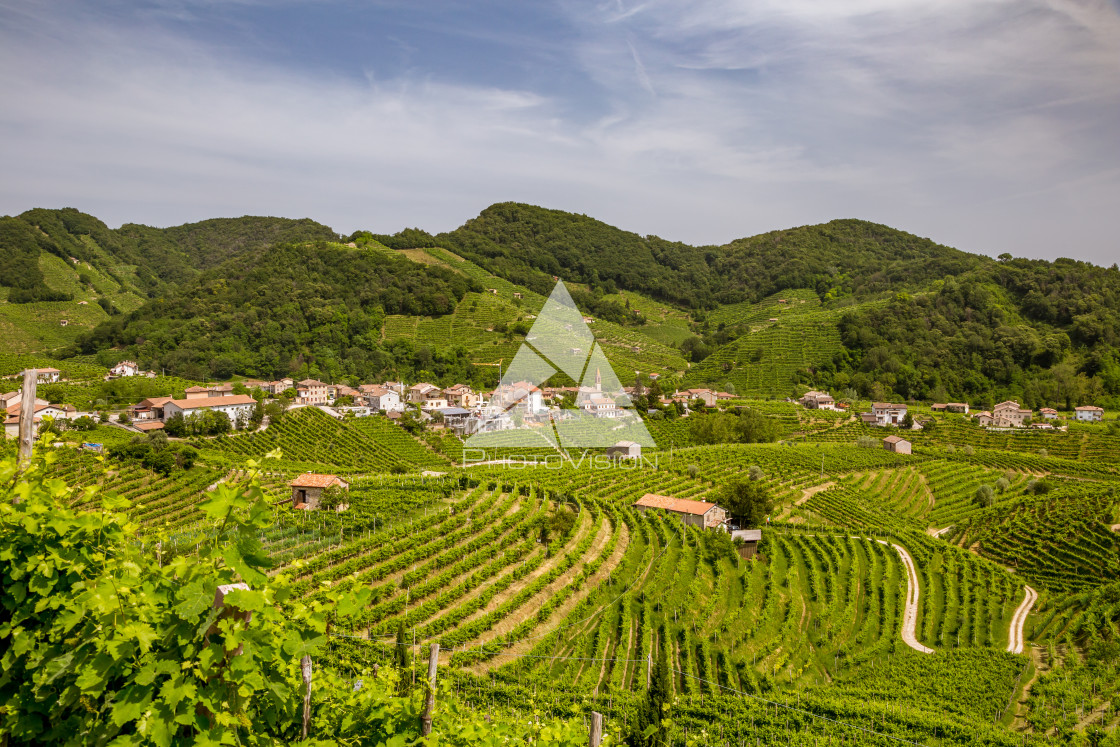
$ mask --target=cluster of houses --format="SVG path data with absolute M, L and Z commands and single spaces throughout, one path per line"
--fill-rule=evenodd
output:
M 0 394 L 0 406 L 4 413 L 4 429 L 5 437 L 18 438 L 21 419 L 21 414 L 23 399 L 22 389 Z M 36 397 L 34 403 L 33 422 L 37 431 L 38 425 L 44 418 L 49 417 L 53 419 L 74 419 L 80 414 L 72 405 L 55 405 L 44 399 Z
M 1052 408 L 1043 408 L 1039 410 L 1039 416 L 1035 419 L 1033 410 L 1021 407 L 1018 402 L 1009 400 L 997 404 L 992 410 L 975 413 L 974 417 L 979 424 L 986 427 L 1001 428 L 1025 428 L 1030 420 L 1030 427 L 1038 429 L 1054 429 L 1053 421 L 1061 420 L 1060 414 Z M 1102 420 L 1104 413 L 1103 408 L 1095 406 L 1079 406 L 1074 408 L 1074 420 L 1081 422 L 1098 422 Z
M 1021 407 L 1018 402 L 1009 400 L 997 404 L 992 410 L 972 413 L 972 417 L 982 426 L 997 428 L 1019 428 L 1028 426 L 1039 429 L 1054 429 L 1053 421 L 1061 420 L 1060 414 L 1052 408 L 1041 408 L 1035 418 L 1033 410 Z M 867 425 L 900 427 L 905 420 L 908 410 L 908 405 L 885 402 L 873 402 L 870 412 L 860 413 L 861 421 Z M 799 399 L 800 403 L 808 409 L 843 411 L 847 405 L 839 404 L 826 392 L 809 391 Z M 1086 405 L 1074 408 L 1074 420 L 1082 422 L 1098 422 L 1103 419 L 1104 409 L 1098 406 Z M 934 403 L 929 408 L 935 413 L 950 413 L 970 415 L 969 403 Z M 921 429 L 921 425 L 915 422 L 912 427 L 916 430 Z

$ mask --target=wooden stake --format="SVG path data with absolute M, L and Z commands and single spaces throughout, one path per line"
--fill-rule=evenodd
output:
M 305 688 L 302 717 L 302 737 L 305 741 L 308 737 L 311 712 L 312 667 L 312 661 L 310 656 L 304 656 L 301 660 L 301 664 L 302 676 Z
M 589 747 L 599 747 L 602 741 L 603 723 L 603 719 L 602 714 L 592 711 L 589 732 Z
M 438 663 L 440 646 L 433 641 L 430 645 L 428 668 L 428 680 L 429 686 L 424 708 L 421 718 L 421 736 L 427 737 L 431 732 L 435 701 Z
M 20 471 L 25 470 L 30 465 L 34 440 L 34 419 L 37 379 L 37 369 L 25 369 L 21 395 L 21 401 L 19 431 L 19 453 L 18 462 Z

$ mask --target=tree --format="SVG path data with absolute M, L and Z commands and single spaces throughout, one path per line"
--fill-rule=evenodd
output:
M 319 507 L 324 510 L 336 511 L 345 501 L 348 492 L 338 484 L 334 484 L 325 489 L 320 496 Z
M 736 480 L 726 484 L 720 492 L 719 503 L 731 513 L 741 526 L 756 527 L 763 524 L 767 515 L 773 510 L 773 499 L 769 489 L 762 480 L 753 480 L 749 478 Z
M 985 484 L 976 489 L 975 499 L 976 503 L 982 507 L 990 507 L 993 505 L 995 497 L 995 490 L 991 485 Z
M 166 419 L 164 425 L 164 431 L 169 437 L 180 438 L 185 437 L 188 433 L 187 423 L 182 413 L 177 413 L 171 417 Z
M 914 421 L 911 412 L 907 411 L 904 416 L 900 424 L 901 428 L 908 430 L 913 429 Z

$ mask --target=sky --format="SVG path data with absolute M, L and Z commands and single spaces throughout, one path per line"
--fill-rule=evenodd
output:
M 1072 257 L 1111 265 L 1120 255 L 1120 0 L 531 0 L 147 0 L 143 2 L 0 0 L 0 214 L 15 214 L 34 207 L 76 207 L 116 226 L 129 221 L 160 226 L 245 214 L 314 218 L 345 234 L 361 228 L 384 234 L 415 226 L 433 233 L 454 229 L 494 202 L 515 201 L 582 213 L 631 231 L 701 245 L 842 217 L 877 221 L 972 252 L 1045 258 Z

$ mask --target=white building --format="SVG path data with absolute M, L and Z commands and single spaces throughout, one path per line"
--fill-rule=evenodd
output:
M 247 418 L 251 415 L 257 401 L 249 395 L 232 395 L 227 397 L 212 397 L 193 399 L 169 400 L 163 404 L 163 408 L 165 420 L 180 414 L 188 416 L 205 411 L 215 411 L 220 412 L 228 416 L 232 424 L 236 424 L 239 418 L 243 416 Z
M 41 368 L 36 370 L 37 383 L 57 383 L 60 379 L 60 369 L 49 368 Z
M 907 405 L 878 402 L 872 404 L 872 413 L 878 426 L 897 426 L 901 424 L 907 413 Z
M 388 389 L 382 386 L 372 385 L 361 385 L 359 389 L 361 397 L 368 407 L 375 411 L 394 412 L 403 411 L 405 406 L 401 401 L 400 394 L 396 391 Z
M 110 370 L 110 375 L 116 377 L 125 377 L 136 376 L 141 372 L 136 362 L 128 360 L 119 363 Z
M 1079 406 L 1075 408 L 1075 419 L 1079 421 L 1088 422 L 1098 422 L 1103 419 L 1104 409 L 1096 406 Z

